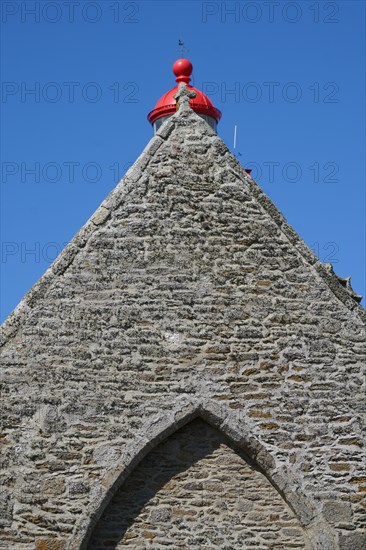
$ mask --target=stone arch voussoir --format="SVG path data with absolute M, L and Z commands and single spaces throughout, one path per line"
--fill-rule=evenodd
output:
M 338 550 L 338 546 L 333 528 L 324 520 L 313 499 L 304 492 L 299 479 L 287 468 L 278 464 L 271 453 L 259 439 L 251 433 L 243 418 L 234 411 L 220 403 L 209 401 L 196 403 L 191 402 L 182 403 L 167 416 L 166 412 L 159 412 L 145 427 L 146 436 L 131 442 L 122 458 L 109 473 L 105 487 L 101 487 L 89 509 L 88 514 L 79 521 L 75 528 L 73 539 L 69 545 L 68 550 L 86 550 L 93 530 L 104 511 L 115 494 L 134 469 L 147 454 L 159 444 L 175 432 L 196 418 L 200 418 L 218 430 L 247 454 L 250 459 L 254 461 L 260 470 L 280 494 L 293 511 L 304 530 L 304 534 L 308 542 L 308 550 Z

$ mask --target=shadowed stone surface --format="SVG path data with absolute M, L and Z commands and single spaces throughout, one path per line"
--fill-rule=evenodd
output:
M 3 325 L 2 372 L 2 411 L 3 517 L 0 535 L 0 548 L 8 550 L 84 550 L 96 522 L 117 489 L 154 445 L 176 430 L 187 416 L 204 412 L 215 417 L 215 424 L 247 450 L 289 502 L 313 550 L 340 549 L 363 544 L 365 519 L 364 419 L 365 407 L 365 311 L 331 271 L 325 269 L 205 122 L 189 109 L 181 110 L 162 126 L 133 167 Z M 331 503 L 339 503 L 333 515 Z
M 269 482 L 238 448 L 233 449 L 227 438 L 200 420 L 196 420 L 174 434 L 150 453 L 137 467 L 111 502 L 92 536 L 88 550 L 108 550 L 112 548 L 173 548 L 180 549 L 249 548 L 254 547 L 260 550 L 270 549 L 305 548 L 303 532 L 293 513 Z

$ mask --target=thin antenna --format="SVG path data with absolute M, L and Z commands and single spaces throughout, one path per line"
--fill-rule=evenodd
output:
M 237 133 L 237 125 L 235 125 L 234 128 L 234 149 L 233 153 L 236 158 L 237 158 L 242 155 L 241 154 L 240 152 L 236 152 Z

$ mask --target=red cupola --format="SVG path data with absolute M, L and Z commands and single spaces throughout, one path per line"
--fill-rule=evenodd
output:
M 176 61 L 173 65 L 173 71 L 176 77 L 177 85 L 166 93 L 159 99 L 154 108 L 148 115 L 148 120 L 153 126 L 155 132 L 165 120 L 176 112 L 177 108 L 177 103 L 174 97 L 178 91 L 178 86 L 182 81 L 186 84 L 188 89 L 192 90 L 196 93 L 195 97 L 190 99 L 190 105 L 193 111 L 205 119 L 212 128 L 216 131 L 216 125 L 219 121 L 221 117 L 221 113 L 213 104 L 207 95 L 196 88 L 189 85 L 190 79 L 193 69 L 191 62 L 187 59 L 181 58 Z

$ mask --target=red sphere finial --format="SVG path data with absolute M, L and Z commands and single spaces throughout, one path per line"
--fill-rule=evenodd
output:
M 193 70 L 193 67 L 190 61 L 184 58 L 180 58 L 174 62 L 172 69 L 176 77 L 176 83 L 175 87 L 168 91 L 159 99 L 154 108 L 148 115 L 149 122 L 154 125 L 158 119 L 167 117 L 173 115 L 177 110 L 177 104 L 176 95 L 179 90 L 179 85 L 181 82 L 185 83 L 188 89 L 195 92 L 195 97 L 191 97 L 189 103 L 192 110 L 199 114 L 213 119 L 217 123 L 221 117 L 221 112 L 215 108 L 208 96 L 196 88 L 189 84 L 191 75 Z
M 176 77 L 176 81 L 177 83 L 181 82 L 185 82 L 187 84 L 191 81 L 190 76 L 193 70 L 193 67 L 190 61 L 184 58 L 180 58 L 174 62 L 173 67 L 173 71 Z

